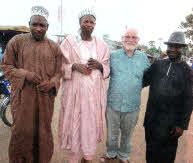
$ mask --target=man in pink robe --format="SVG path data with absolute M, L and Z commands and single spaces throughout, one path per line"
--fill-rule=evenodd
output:
M 61 148 L 64 149 L 70 150 L 70 162 L 78 162 L 78 161 L 83 153 L 83 161 L 88 162 L 93 159 L 96 152 L 96 144 L 104 139 L 104 124 L 105 120 L 104 117 L 106 106 L 106 95 L 105 80 L 109 75 L 110 70 L 109 67 L 109 49 L 105 43 L 105 42 L 91 35 L 95 25 L 96 18 L 94 12 L 89 10 L 86 10 L 81 13 L 79 17 L 80 23 L 80 29 L 81 31 L 79 36 L 68 36 L 63 42 L 61 46 L 62 51 L 65 59 L 62 66 L 62 70 L 64 73 L 62 79 L 62 85 L 61 108 L 59 124 L 59 143 Z

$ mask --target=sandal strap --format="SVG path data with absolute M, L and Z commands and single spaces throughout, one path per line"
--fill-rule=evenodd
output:
M 106 154 L 100 157 L 101 158 L 107 160 L 113 160 L 117 159 L 117 156 L 116 156 L 112 158 L 111 158 L 107 155 Z

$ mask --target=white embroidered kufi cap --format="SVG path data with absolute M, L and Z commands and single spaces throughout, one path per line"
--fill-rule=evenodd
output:
M 33 16 L 38 15 L 44 17 L 47 21 L 48 19 L 49 13 L 47 9 L 46 9 L 42 6 L 33 6 L 31 10 L 31 16 Z
M 92 16 L 96 19 L 96 15 L 94 11 L 94 10 L 87 8 L 83 10 L 79 13 L 79 14 L 78 18 L 81 19 L 83 17 L 87 15 L 91 15 Z

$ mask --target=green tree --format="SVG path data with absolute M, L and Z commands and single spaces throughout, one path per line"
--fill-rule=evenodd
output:
M 150 48 L 155 48 L 155 41 L 149 41 L 149 44 Z
M 157 55 L 159 55 L 161 51 L 161 47 L 160 49 L 157 49 L 155 45 L 155 41 L 149 41 L 149 47 L 146 51 L 146 53 L 152 54 L 153 56 L 158 57 L 160 57 Z
M 155 46 L 154 48 L 150 48 L 145 52 L 147 53 L 154 54 L 152 55 L 159 54 L 160 53 L 159 48 L 158 50 Z
M 185 29 L 185 34 L 186 38 L 190 41 L 189 42 L 187 50 L 187 55 L 189 56 L 193 56 L 193 46 L 192 48 L 193 40 L 193 7 L 192 9 L 192 13 L 188 15 L 185 17 L 185 21 L 181 22 L 180 28 L 181 27 L 183 29 Z
M 139 49 L 145 52 L 147 51 L 148 47 L 148 46 L 141 44 L 140 44 L 136 47 Z

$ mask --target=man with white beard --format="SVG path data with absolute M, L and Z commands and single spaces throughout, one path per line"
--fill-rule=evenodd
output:
M 119 163 L 128 163 L 130 154 L 130 142 L 138 119 L 140 107 L 143 73 L 149 68 L 150 64 L 146 55 L 140 51 L 136 50 L 139 40 L 138 33 L 136 29 L 128 29 L 122 39 L 123 44 L 123 48 L 111 54 L 110 63 L 110 82 L 108 91 L 107 104 L 106 116 L 107 128 L 107 153 L 101 158 L 101 162 L 105 162 L 119 158 Z M 118 148 L 118 138 L 121 131 L 121 137 L 120 148 Z

